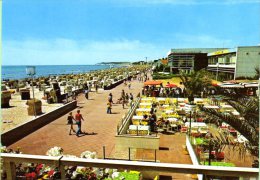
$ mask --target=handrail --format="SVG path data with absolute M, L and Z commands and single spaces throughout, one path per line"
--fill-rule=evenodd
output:
M 137 99 L 130 109 L 127 114 L 121 122 L 121 124 L 119 126 L 117 134 L 119 135 L 123 128 L 125 124 L 129 119 L 129 117 L 130 119 L 132 115 L 137 107 L 139 103 L 141 98 L 140 97 L 138 98 Z
M 236 167 L 224 167 L 195 165 L 185 164 L 158 163 L 154 162 L 139 162 L 133 161 L 113 160 L 93 159 L 75 158 L 61 157 L 63 156 L 56 157 L 44 156 L 23 154 L 19 154 L 1 153 L 0 155 L 4 161 L 5 168 L 8 167 L 8 163 L 32 162 L 39 163 L 53 163 L 63 168 L 65 166 L 82 166 L 86 167 L 109 168 L 122 169 L 133 170 L 146 171 L 163 172 L 178 173 L 197 174 L 201 174 L 221 176 L 234 176 L 247 177 L 251 177 L 258 178 L 258 168 Z M 7 171 L 11 171 L 7 169 Z M 8 174 L 11 175 L 11 173 Z

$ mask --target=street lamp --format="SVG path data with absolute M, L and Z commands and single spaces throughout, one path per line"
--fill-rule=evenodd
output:
M 31 76 L 32 80 L 32 87 L 33 97 L 33 101 L 34 107 L 33 105 L 34 111 L 34 115 L 36 118 L 36 114 L 35 101 L 34 90 L 34 86 L 33 81 L 34 83 L 34 75 L 36 74 L 36 70 L 35 66 L 27 66 L 26 69 L 26 74 L 30 76 Z
M 189 128 L 189 138 L 191 135 L 191 122 L 192 110 L 190 110 L 190 115 Z
M 218 80 L 218 73 L 219 63 L 216 64 L 217 66 L 216 79 L 217 82 Z

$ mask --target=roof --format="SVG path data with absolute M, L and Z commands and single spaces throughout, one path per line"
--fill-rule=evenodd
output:
M 170 53 L 207 53 L 216 51 L 226 49 L 228 48 L 184 48 L 182 49 L 171 49 Z

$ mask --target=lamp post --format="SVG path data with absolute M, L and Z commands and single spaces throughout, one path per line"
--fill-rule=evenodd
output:
M 190 109 L 190 115 L 189 128 L 189 138 L 191 135 L 191 119 L 192 111 Z
M 36 73 L 35 66 L 27 66 L 26 69 L 26 74 L 30 76 L 31 76 L 32 80 L 32 85 L 33 99 L 34 116 L 36 117 L 36 112 L 35 103 L 34 88 L 34 83 L 33 85 L 34 80 L 34 76 Z
M 218 73 L 219 63 L 216 64 L 217 66 L 216 79 L 217 82 L 218 80 Z

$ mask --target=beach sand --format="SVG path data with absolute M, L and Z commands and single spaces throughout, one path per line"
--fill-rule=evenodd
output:
M 26 104 L 27 100 L 21 100 L 21 96 L 19 92 L 15 92 L 15 93 L 11 95 L 10 106 L 9 108 L 3 108 L 1 109 L 2 117 L 2 127 L 1 131 L 2 133 L 7 131 L 17 126 L 18 125 L 31 120 L 35 118 L 34 116 L 29 116 L 27 110 L 28 106 Z M 35 96 L 35 98 L 41 100 L 42 104 L 42 114 L 47 113 L 52 111 L 64 105 L 62 103 L 48 104 L 46 100 L 42 99 L 44 97 L 43 92 L 36 88 L 34 88 Z M 30 97 L 32 98 L 33 96 L 32 91 L 32 87 L 30 90 Z

